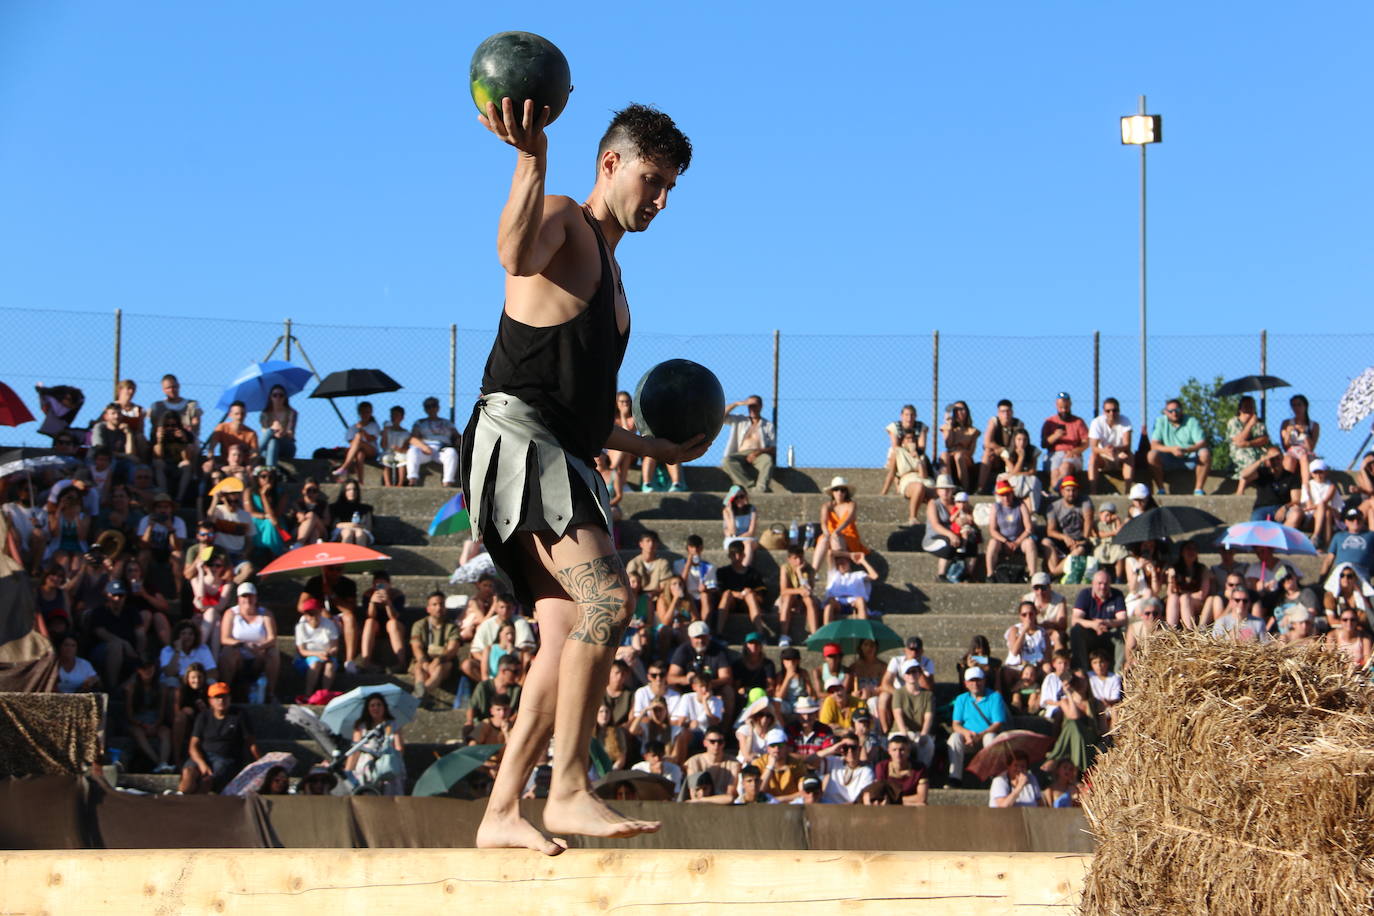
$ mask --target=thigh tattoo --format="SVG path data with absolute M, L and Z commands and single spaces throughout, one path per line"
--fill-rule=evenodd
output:
M 626 603 L 627 593 L 623 563 L 617 555 L 611 554 L 558 571 L 556 575 L 559 582 L 579 608 L 579 619 L 567 638 L 599 646 L 611 647 L 619 644 L 628 618 Z

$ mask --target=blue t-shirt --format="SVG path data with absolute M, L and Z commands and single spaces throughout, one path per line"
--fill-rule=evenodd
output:
M 1374 556 L 1374 532 L 1365 531 L 1360 533 L 1336 532 L 1331 539 L 1331 544 L 1334 549 L 1334 567 L 1344 563 L 1350 563 L 1364 578 L 1368 578 Z
M 992 690 L 977 698 L 967 691 L 960 695 L 955 701 L 952 719 L 958 722 L 965 728 L 974 732 L 982 732 L 994 724 L 1005 724 L 1010 714 L 1000 693 Z

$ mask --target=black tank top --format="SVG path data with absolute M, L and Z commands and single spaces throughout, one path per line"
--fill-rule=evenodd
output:
M 604 446 L 614 424 L 617 378 L 629 337 L 629 326 L 623 336 L 618 331 L 615 304 L 616 283 L 607 245 L 597 223 L 584 206 L 582 214 L 594 231 L 600 255 L 601 274 L 599 284 L 586 309 L 563 324 L 538 328 L 519 322 L 502 311 L 497 335 L 485 367 L 481 391 L 485 395 L 501 391 L 513 395 L 535 408 L 548 428 L 568 452 L 590 463 Z

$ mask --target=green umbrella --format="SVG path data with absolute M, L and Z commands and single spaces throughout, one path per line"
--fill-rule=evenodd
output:
M 869 619 L 848 618 L 830 623 L 820 628 L 807 639 L 806 645 L 809 650 L 820 652 L 827 643 L 837 643 L 845 654 L 853 654 L 857 652 L 859 643 L 867 638 L 876 641 L 878 652 L 901 648 L 905 642 L 901 636 L 883 623 Z
M 488 760 L 492 755 L 501 749 L 503 745 L 472 745 L 460 749 L 440 758 L 425 771 L 416 782 L 412 792 L 412 796 L 435 796 L 442 795 Z

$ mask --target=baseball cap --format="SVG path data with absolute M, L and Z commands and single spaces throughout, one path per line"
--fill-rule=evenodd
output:
M 814 698 L 807 696 L 799 698 L 794 705 L 794 712 L 798 714 L 809 713 L 815 713 L 819 711 L 819 705 Z
M 1105 502 L 1100 506 L 1099 511 L 1102 512 L 1110 512 L 1115 513 L 1119 510 L 1114 502 Z
M 1310 472 L 1325 471 L 1329 470 L 1329 467 L 1323 459 L 1316 459 L 1310 463 L 1309 468 Z
M 306 596 L 299 602 L 299 608 L 301 612 L 310 611 L 316 611 L 320 609 L 321 605 L 318 599 L 311 596 Z
M 765 744 L 770 746 L 780 744 L 785 744 L 789 742 L 787 734 L 781 728 L 773 728 L 765 735 Z
M 842 687 L 844 682 L 842 678 L 834 675 L 827 675 L 824 681 L 824 688 L 827 692 L 836 687 Z
M 230 694 L 230 688 L 228 684 L 224 682 L 218 682 L 209 686 L 207 693 L 209 697 L 213 698 L 219 696 L 226 696 Z
M 750 632 L 744 636 L 743 643 L 761 643 L 762 641 L 760 635 L 756 632 Z
M 1057 399 L 1071 400 L 1071 395 L 1066 391 L 1059 391 L 1056 396 Z
M 1065 475 L 1061 480 L 1059 485 L 1062 490 L 1063 487 L 1072 486 L 1077 487 L 1078 483 L 1075 477 L 1071 475 Z
M 1052 578 L 1048 573 L 1041 571 L 1032 575 L 1030 582 L 1032 587 L 1050 586 L 1052 583 Z
M 823 648 L 822 651 L 823 656 L 827 657 L 834 656 L 841 656 L 843 653 L 841 648 L 838 644 L 831 642 L 833 643 L 826 643 Z
M 710 627 L 703 621 L 695 621 L 689 625 L 688 630 L 689 637 L 695 637 L 708 636 L 710 633 Z
M 1007 481 L 1003 480 L 998 483 L 995 488 L 996 495 L 1004 495 L 1014 493 L 1014 487 Z
M 968 493 L 963 491 L 958 491 L 954 497 L 954 502 L 966 502 L 970 499 Z
M 1147 499 L 1150 495 L 1150 489 L 1145 483 L 1136 483 L 1131 486 L 1128 494 L 1130 499 Z
M 1344 518 L 1349 519 L 1356 519 L 1360 518 L 1361 514 L 1359 509 L 1354 507 L 1348 507 L 1344 513 Z
M 238 585 L 237 590 L 237 597 L 241 597 L 247 595 L 252 595 L 256 596 L 258 593 L 255 585 L 249 581 Z
M 914 670 L 918 671 L 922 670 L 922 666 L 919 661 L 911 660 L 901 669 L 904 675 Z
M 800 653 L 798 649 L 791 646 L 782 648 L 780 655 L 780 659 L 800 660 Z
M 905 641 L 906 648 L 916 651 L 923 651 L 923 641 L 921 637 L 917 636 L 911 636 Z
M 964 681 L 975 680 L 982 680 L 985 676 L 983 670 L 977 666 L 971 666 L 965 670 L 964 677 Z
M 105 594 L 109 596 L 119 596 L 126 595 L 127 593 L 123 582 L 117 579 L 112 579 L 106 585 L 105 590 Z
M 809 776 L 802 779 L 800 786 L 804 791 L 813 792 L 820 790 L 822 784 L 819 778 L 813 776 Z

